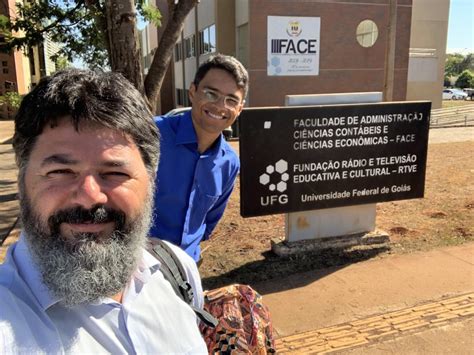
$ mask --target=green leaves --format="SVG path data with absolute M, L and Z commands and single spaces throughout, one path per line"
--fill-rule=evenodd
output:
M 162 16 L 160 11 L 155 6 L 148 4 L 143 4 L 138 8 L 144 18 L 155 26 L 160 28 L 161 24 L 161 20 Z
M 449 77 L 452 76 L 457 76 L 461 74 L 465 70 L 469 70 L 474 73 L 474 54 L 472 53 L 465 56 L 456 52 L 455 54 L 447 54 L 445 68 L 445 75 Z
M 18 17 L 9 19 L 5 16 L 0 17 L 0 31 L 5 34 L 5 42 L 0 44 L 0 51 L 7 52 L 14 50 L 23 50 L 42 43 L 47 38 L 54 42 L 61 44 L 60 51 L 54 55 L 57 57 L 62 56 L 71 61 L 75 58 L 80 58 L 91 67 L 104 67 L 108 65 L 108 54 L 107 54 L 103 28 L 101 28 L 101 19 L 103 12 L 98 1 L 87 1 L 81 0 L 75 1 L 65 0 L 63 1 L 36 1 L 16 4 Z
M 469 70 L 464 70 L 459 76 L 457 80 L 456 81 L 455 86 L 461 88 L 474 88 L 474 73 Z
M 22 98 L 23 97 L 16 92 L 7 92 L 3 95 L 0 95 L 0 106 L 4 105 L 6 104 L 15 109 L 18 109 L 20 105 Z

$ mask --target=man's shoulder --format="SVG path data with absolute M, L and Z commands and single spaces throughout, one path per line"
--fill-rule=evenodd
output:
M 168 127 L 169 126 L 170 118 L 165 116 L 155 116 L 154 119 L 154 121 L 158 128 L 160 129 L 164 127 Z
M 191 112 L 185 111 L 187 112 L 183 112 L 173 115 L 163 115 L 155 116 L 154 119 L 155 123 L 159 128 L 162 127 L 166 127 L 173 126 L 171 127 L 179 126 L 179 124 L 180 120 L 185 119 L 189 116 L 190 116 Z
M 23 334 L 29 333 L 29 329 L 46 328 L 50 325 L 47 318 L 33 298 L 28 295 L 16 292 L 16 289 L 0 283 L 0 342 L 5 341 L 4 346 L 9 344 L 19 346 L 18 338 L 23 336 Z M 0 350 L 8 349 L 8 347 L 4 348 L 0 346 Z
M 154 121 L 156 125 L 159 129 L 160 131 L 164 129 L 169 129 L 173 127 L 175 125 L 173 125 L 175 117 L 166 116 L 160 115 L 162 116 L 158 116 L 154 117 Z
M 10 259 L 0 266 L 0 308 L 12 311 L 8 314 L 20 314 L 29 312 L 33 313 L 38 311 L 38 304 L 35 297 L 28 286 L 24 279 L 21 277 L 15 264 Z M 2 311 L 1 314 L 0 321 L 7 313 Z
M 154 119 L 155 123 L 160 124 L 169 120 L 169 116 L 161 115 L 157 115 L 159 116 L 155 116 Z
M 15 287 L 10 287 L 13 285 L 7 285 L 0 283 L 0 308 L 3 310 L 0 313 L 0 323 L 7 321 L 13 321 L 23 319 L 23 317 L 18 315 L 28 312 L 32 312 L 31 302 L 28 302 L 29 298 L 17 292 Z M 14 316 L 15 320 L 11 317 Z
M 195 294 L 194 305 L 199 308 L 202 308 L 203 304 L 203 298 L 201 280 L 197 266 L 195 261 L 184 251 L 179 247 L 167 241 L 163 241 L 171 250 L 179 261 L 186 275 L 186 280 L 189 282 L 193 289 Z
M 160 140 L 162 143 L 169 142 L 174 142 L 176 136 L 184 133 L 182 132 L 189 132 L 190 126 L 192 130 L 192 123 L 191 125 L 181 122 L 184 120 L 191 119 L 187 117 L 191 113 L 185 112 L 180 114 L 172 116 L 156 116 L 154 119 L 156 125 L 159 130 L 160 134 Z
M 0 264 L 0 287 L 10 288 L 10 287 L 17 272 L 15 265 L 12 264 L 10 260 L 7 259 L 4 264 Z
M 197 268 L 196 263 L 188 254 L 179 247 L 167 241 L 164 241 L 170 248 L 177 257 L 181 263 L 186 272 L 188 277 L 197 278 L 195 277 L 199 278 L 199 273 Z
M 8 290 L 12 293 L 19 288 L 24 288 L 24 280 L 20 276 L 18 266 L 13 257 L 14 250 L 17 248 L 18 243 L 14 243 L 14 244 L 10 246 L 7 252 L 4 263 L 0 265 L 0 289 L 6 292 L 5 290 Z M 0 298 L 1 301 L 4 298 Z
M 0 284 L 0 353 L 42 353 L 55 352 L 62 347 L 53 323 L 31 295 L 17 293 L 14 288 L 7 287 L 6 285 Z

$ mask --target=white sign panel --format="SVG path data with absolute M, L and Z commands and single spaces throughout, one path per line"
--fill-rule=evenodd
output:
M 320 24 L 320 17 L 298 17 L 268 16 L 267 21 L 267 75 L 272 76 L 296 76 L 319 75 Z

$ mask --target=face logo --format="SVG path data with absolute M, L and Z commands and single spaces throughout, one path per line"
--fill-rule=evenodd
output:
M 286 31 L 289 36 L 294 37 L 298 37 L 302 32 L 302 30 L 301 25 L 299 21 L 290 21 L 288 24 Z
M 288 168 L 288 164 L 285 160 L 281 159 L 273 165 L 269 164 L 266 168 L 266 172 L 259 176 L 259 180 L 260 184 L 266 186 L 268 185 L 268 190 L 272 191 L 278 190 L 276 191 L 282 192 L 286 191 L 287 187 L 287 181 L 289 180 L 289 176 L 287 172 Z

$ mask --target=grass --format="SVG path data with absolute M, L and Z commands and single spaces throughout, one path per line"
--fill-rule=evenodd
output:
M 461 106 L 470 105 L 474 105 L 474 101 L 472 100 L 443 100 L 442 103 L 442 108 L 449 108 Z

